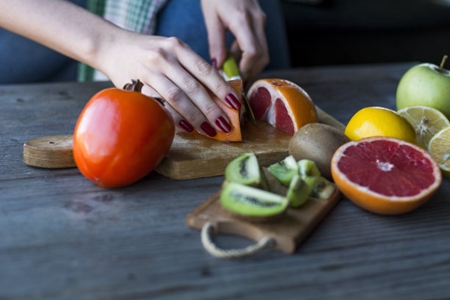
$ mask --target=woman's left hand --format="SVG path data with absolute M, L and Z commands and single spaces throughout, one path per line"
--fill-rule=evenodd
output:
M 201 2 L 207 30 L 211 61 L 215 61 L 218 68 L 222 65 L 227 55 L 226 40 L 226 33 L 229 29 L 236 39 L 230 50 L 235 58 L 239 61 L 239 67 L 243 81 L 248 81 L 256 77 L 267 65 L 269 61 L 269 56 L 267 42 L 264 28 L 266 18 L 265 14 L 261 9 L 257 0 L 202 0 Z

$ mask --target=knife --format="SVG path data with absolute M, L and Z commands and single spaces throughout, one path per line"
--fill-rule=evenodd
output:
M 227 57 L 224 63 L 223 64 L 221 72 L 224 79 L 228 81 L 231 80 L 241 80 L 242 82 L 242 78 L 240 74 L 238 66 L 234 58 L 231 54 L 232 53 L 228 53 Z M 248 100 L 244 91 L 242 94 L 243 102 L 244 102 L 245 112 L 246 117 L 254 124 L 256 124 L 256 120 L 255 117 Z

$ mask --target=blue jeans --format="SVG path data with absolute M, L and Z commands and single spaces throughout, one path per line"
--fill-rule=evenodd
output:
M 176 36 L 191 46 L 193 50 L 202 56 L 206 61 L 210 61 L 206 28 L 204 22 L 200 4 L 200 1 L 184 0 L 173 0 L 168 2 L 158 16 L 157 23 L 156 34 L 160 36 Z M 269 48 L 270 62 L 267 69 L 278 69 L 290 67 L 290 60 L 289 51 L 284 22 L 280 6 L 279 1 L 275 0 L 260 0 L 259 2 L 261 7 L 266 14 L 266 34 Z M 233 37 L 229 35 L 227 41 L 229 46 L 233 42 Z
M 43 46 L 5 30 L 0 29 L 0 84 L 28 83 L 58 81 L 75 81 L 77 77 L 77 62 Z M 206 60 L 210 62 L 206 30 L 200 6 L 200 1 L 186 0 L 171 0 L 163 9 L 158 16 L 157 35 L 166 36 L 176 36 L 187 43 Z M 269 69 L 278 68 L 286 68 L 290 66 L 289 54 L 284 25 L 278 1 L 272 0 L 259 0 L 267 16 L 267 36 L 271 58 Z M 75 4 L 85 7 L 87 0 L 72 0 Z M 229 36 L 230 44 L 233 38 Z

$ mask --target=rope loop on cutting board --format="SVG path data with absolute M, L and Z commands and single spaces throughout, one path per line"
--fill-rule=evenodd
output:
M 217 247 L 211 239 L 211 235 L 213 231 L 213 226 L 210 222 L 206 222 L 202 228 L 201 235 L 201 240 L 204 247 L 210 254 L 218 258 L 226 259 L 235 258 L 239 258 L 251 255 L 263 249 L 275 246 L 276 242 L 275 239 L 268 237 L 263 237 L 257 244 L 251 245 L 241 249 L 221 249 Z

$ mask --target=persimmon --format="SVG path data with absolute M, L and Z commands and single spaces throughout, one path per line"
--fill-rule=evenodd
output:
M 151 172 L 163 159 L 170 148 L 174 138 L 175 130 L 174 120 L 164 107 L 157 100 L 140 93 L 141 82 L 137 81 L 132 85 L 128 85 L 132 90 L 113 88 L 104 89 L 93 96 L 85 106 L 80 115 L 75 127 L 73 143 L 73 152 L 76 165 L 84 176 L 101 186 L 111 188 L 126 186 L 139 180 Z

